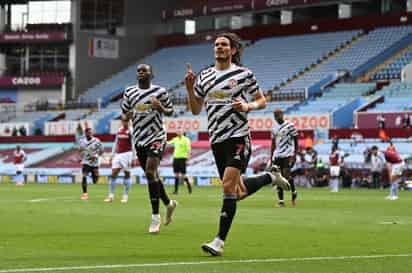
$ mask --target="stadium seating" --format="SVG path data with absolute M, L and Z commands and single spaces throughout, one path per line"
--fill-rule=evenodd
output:
M 246 49 L 243 59 L 245 65 L 251 68 L 256 74 L 261 84 L 262 90 L 267 90 L 291 78 L 311 65 L 316 63 L 358 35 L 361 31 L 346 31 L 342 32 L 316 34 L 264 39 L 259 41 Z M 143 59 L 108 79 L 100 83 L 86 92 L 83 96 L 84 101 L 95 101 L 98 96 L 107 99 L 119 93 L 126 86 L 135 83 L 136 65 L 139 63 L 147 63 L 152 64 L 155 76 L 155 83 L 168 88 L 176 87 L 182 81 L 184 76 L 186 63 L 191 63 L 194 71 L 197 72 L 206 66 L 211 65 L 213 61 L 211 43 L 177 47 L 164 48 Z M 175 89 L 171 95 L 175 97 L 185 96 L 186 92 L 183 87 Z M 298 56 L 295 52 L 299 52 Z
M 376 105 L 376 107 L 369 110 L 369 112 L 374 112 L 397 111 L 403 111 L 412 110 L 412 83 L 408 82 L 403 83 L 401 82 L 395 82 L 385 87 L 380 91 L 377 94 L 384 96 L 384 102 Z
M 307 88 L 326 76 L 332 74 L 341 69 L 352 71 L 363 65 L 383 52 L 397 42 L 411 33 L 412 27 L 408 26 L 381 28 L 374 30 L 360 38 L 360 30 L 269 38 L 260 40 L 246 48 L 243 59 L 245 66 L 249 67 L 254 71 L 263 91 L 290 81 L 280 92 L 288 90 L 299 90 Z M 119 116 L 120 112 L 119 100 L 108 104 L 111 97 L 117 95 L 128 85 L 133 84 L 136 80 L 136 64 L 141 63 L 149 63 L 153 66 L 155 78 L 154 83 L 170 88 L 170 96 L 176 98 L 184 98 L 187 94 L 181 82 L 185 72 L 185 64 L 190 62 L 196 73 L 213 61 L 211 43 L 194 45 L 164 48 L 159 50 L 92 88 L 83 95 L 81 100 L 85 102 L 95 102 L 98 97 L 105 100 L 105 107 L 100 111 L 89 114 L 88 110 L 65 110 L 65 120 L 78 120 L 83 119 L 96 120 L 96 133 L 107 133 L 110 120 Z M 259 113 L 272 113 L 275 108 L 282 108 L 287 114 L 314 113 L 330 113 L 346 105 L 351 99 L 365 95 L 374 89 L 374 85 L 348 85 L 340 84 L 329 90 L 326 90 L 320 98 L 309 100 L 300 104 L 296 101 L 278 102 L 269 103 L 268 107 Z M 62 114 L 62 112 L 33 112 L 19 114 L 8 122 L 16 122 L 23 121 L 33 124 L 33 131 L 37 128 L 43 129 L 44 122 L 48 121 Z M 378 106 L 373 110 L 389 109 L 387 105 L 398 105 L 395 98 L 391 99 L 387 95 L 386 102 Z M 355 38 L 360 39 L 335 56 L 332 55 Z M 180 116 L 185 111 L 181 109 L 175 113 Z M 404 109 L 409 109 L 411 105 L 405 105 Z M 325 58 L 330 58 L 324 62 Z
M 119 111 L 113 111 L 107 110 L 109 111 L 104 110 L 106 111 L 102 111 L 94 112 L 85 118 L 91 120 L 95 120 L 97 121 L 95 131 L 97 134 L 101 134 L 108 133 L 110 130 L 110 121 L 120 115 Z
M 375 87 L 375 83 L 370 83 L 348 84 L 342 83 L 344 84 L 338 84 L 331 88 L 325 90 L 321 97 L 314 99 L 309 100 L 300 105 L 297 109 L 290 111 L 290 114 L 315 113 L 328 113 L 333 111 L 346 104 L 355 98 L 365 95 L 372 91 Z
M 326 33 L 280 37 L 268 38 L 260 40 L 245 50 L 243 58 L 244 65 L 250 68 L 256 75 L 263 91 L 268 90 L 283 83 L 309 68 L 312 65 L 317 63 L 350 41 L 362 32 L 358 30 L 356 31 L 347 31 L 332 33 Z
M 343 70 L 352 72 L 372 59 L 383 53 L 386 50 L 400 40 L 408 35 L 412 32 L 412 26 L 402 26 L 400 27 L 393 27 L 379 28 L 372 31 L 366 35 L 347 49 L 333 58 L 321 64 L 315 69 L 309 72 L 285 87 L 289 89 L 298 89 L 308 87 L 314 84 L 329 75 L 335 73 L 339 70 Z
M 88 111 L 81 109 L 77 110 L 68 110 L 64 111 L 65 117 L 64 119 L 67 120 L 79 120 L 86 119 L 88 114 Z
M 274 87 L 284 84 L 294 77 L 298 77 L 312 66 L 323 60 L 361 34 L 361 30 L 330 33 L 325 33 L 261 39 L 247 48 L 244 53 L 243 60 L 244 65 L 252 69 L 258 78 L 262 90 L 266 91 Z M 85 101 L 95 101 L 98 96 L 107 102 L 111 97 L 118 94 L 127 86 L 135 82 L 136 66 L 139 62 L 152 64 L 155 76 L 155 83 L 175 90 L 170 95 L 177 98 L 185 95 L 184 87 L 180 85 L 184 75 L 185 64 L 191 62 L 195 72 L 212 63 L 212 53 L 210 44 L 195 45 L 165 48 L 159 50 L 106 80 L 101 82 L 86 92 L 81 98 Z M 412 27 L 389 27 L 374 30 L 361 39 L 346 50 L 322 64 L 312 71 L 306 73 L 286 86 L 285 89 L 301 89 L 306 88 L 340 69 L 352 71 L 374 57 L 378 55 L 411 32 Z
M 365 151 L 375 145 L 382 151 L 386 150 L 389 145 L 388 143 L 384 143 L 379 139 L 369 139 L 360 143 L 355 144 L 353 140 L 348 139 L 344 139 L 339 141 L 339 148 L 349 156 L 344 159 L 348 167 L 353 168 L 360 168 L 364 167 L 364 151 Z M 314 145 L 314 149 L 318 152 L 318 157 L 324 162 L 329 162 L 329 156 L 331 149 L 332 145 L 331 141 L 327 141 L 324 143 Z M 402 158 L 410 157 L 410 147 L 411 143 L 404 140 L 391 139 Z
M 387 64 L 377 72 L 373 74 L 371 79 L 374 80 L 383 80 L 400 79 L 401 75 L 402 68 L 408 64 L 412 62 L 412 48 L 402 54 L 391 62 Z
M 98 97 L 114 96 L 119 93 L 127 86 L 136 83 L 136 66 L 140 63 L 146 63 L 152 65 L 155 78 L 154 83 L 170 89 L 183 80 L 187 63 L 191 63 L 194 71 L 197 72 L 206 66 L 211 65 L 213 61 L 213 53 L 210 42 L 206 44 L 202 44 L 176 47 L 164 48 L 157 51 L 151 55 L 137 62 L 126 69 L 101 82 L 94 87 L 88 90 L 83 96 L 83 100 L 95 102 Z
M 288 114 L 291 109 L 300 103 L 299 101 L 271 101 L 273 102 L 268 102 L 266 108 L 262 110 L 258 111 L 254 111 L 249 114 L 253 115 L 272 114 L 273 114 L 274 110 L 278 108 L 282 109 L 284 113 Z
M 13 118 L 8 121 L 9 123 L 26 122 L 32 125 L 31 130 L 32 130 L 31 134 L 33 134 L 34 133 L 36 129 L 40 129 L 42 132 L 44 127 L 44 122 L 48 121 L 59 115 L 59 113 L 57 112 L 51 112 L 41 111 L 39 112 L 17 112 L 17 115 Z
M 24 165 L 28 166 L 35 165 L 61 154 L 67 149 L 73 148 L 73 143 L 45 143 L 47 144 L 39 143 L 32 143 L 30 144 L 24 144 L 23 148 L 27 155 L 27 160 Z M 13 162 L 13 153 L 15 148 L 15 144 L 11 145 L 0 144 L 0 173 L 15 173 L 15 168 Z

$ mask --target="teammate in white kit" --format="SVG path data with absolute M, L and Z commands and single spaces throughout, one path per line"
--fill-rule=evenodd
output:
M 85 128 L 85 137 L 81 138 L 79 143 L 80 147 L 80 153 L 82 158 L 81 162 L 82 166 L 82 189 L 83 193 L 81 197 L 82 200 L 88 200 L 89 196 L 87 190 L 87 177 L 89 173 L 91 174 L 93 183 L 96 184 L 98 180 L 99 174 L 99 159 L 103 152 L 103 146 L 100 140 L 93 136 L 92 128 Z
M 163 115 L 169 116 L 173 114 L 173 105 L 165 88 L 152 84 L 153 75 L 151 66 L 146 64 L 140 64 L 137 68 L 137 84 L 127 87 L 124 92 L 123 99 L 121 106 L 123 115 L 131 118 L 133 125 L 133 142 L 137 157 L 148 181 L 148 187 L 152 211 L 152 220 L 149 229 L 149 233 L 155 234 L 159 233 L 161 221 L 159 210 L 159 199 L 166 207 L 166 211 L 164 223 L 166 226 L 172 222 L 172 216 L 177 205 L 176 200 L 170 200 L 159 177 L 159 173 L 158 169 L 166 144 L 166 132 L 163 123 Z
M 284 119 L 284 112 L 279 108 L 274 110 L 274 117 L 276 122 L 272 130 L 271 160 L 271 162 L 279 167 L 283 176 L 287 179 L 290 184 L 291 196 L 291 202 L 293 206 L 296 206 L 297 192 L 291 172 L 292 168 L 294 167 L 298 152 L 298 132 L 293 123 Z M 278 202 L 278 207 L 285 207 L 284 196 L 284 190 L 280 187 L 277 188 L 279 201 Z
M 128 194 L 132 184 L 130 173 L 130 169 L 132 168 L 132 164 L 134 157 L 133 147 L 132 140 L 132 131 L 129 125 L 129 119 L 126 117 L 122 117 L 121 121 L 122 125 L 118 130 L 115 141 L 113 146 L 111 163 L 112 161 L 112 173 L 109 184 L 109 193 L 108 197 L 103 201 L 108 202 L 113 202 L 115 189 L 116 180 L 120 171 L 123 170 L 124 172 L 124 191 L 123 196 L 121 200 L 122 203 L 128 203 Z
M 16 149 L 14 152 L 14 163 L 16 170 L 16 186 L 23 186 L 24 184 L 24 177 L 23 173 L 24 169 L 24 163 L 27 159 L 26 155 L 23 149 L 22 150 L 20 145 L 18 145 L 17 144 Z

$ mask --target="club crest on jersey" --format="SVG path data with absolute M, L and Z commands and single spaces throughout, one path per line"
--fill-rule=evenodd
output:
M 229 87 L 231 88 L 235 88 L 238 84 L 237 80 L 234 79 L 230 79 L 228 83 Z

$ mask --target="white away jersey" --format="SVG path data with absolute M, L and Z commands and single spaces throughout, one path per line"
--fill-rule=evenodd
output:
M 98 167 L 99 163 L 99 157 L 103 152 L 103 146 L 101 142 L 98 138 L 94 137 L 93 137 L 89 140 L 88 141 L 86 137 L 82 137 L 79 142 L 81 156 L 82 158 L 81 164 L 89 165 L 90 166 L 94 167 Z
M 259 89 L 255 76 L 249 69 L 232 64 L 231 67 L 224 71 L 216 70 L 215 67 L 204 69 L 197 78 L 194 87 L 194 92 L 196 96 L 204 99 L 208 118 L 208 129 L 210 138 L 212 144 L 222 142 L 230 138 L 246 136 L 249 135 L 249 129 L 247 117 L 247 113 L 243 112 L 237 112 L 232 106 L 234 99 L 237 98 L 245 102 L 249 102 L 253 100 Z
M 140 89 L 137 84 L 126 89 L 123 95 L 123 100 L 121 106 L 123 113 L 132 112 L 133 114 L 133 138 L 136 146 L 146 146 L 155 141 L 166 141 L 166 132 L 163 125 L 163 114 L 156 110 L 152 109 L 151 101 L 151 97 L 156 97 L 166 109 L 173 109 L 173 105 L 166 90 L 162 87 L 156 85 L 152 85 L 147 89 Z
M 272 131 L 272 140 L 275 143 L 276 147 L 272 156 L 272 159 L 279 158 L 283 158 L 293 156 L 297 147 L 295 147 L 294 138 L 299 134 L 293 123 L 285 120 L 280 126 L 276 121 Z

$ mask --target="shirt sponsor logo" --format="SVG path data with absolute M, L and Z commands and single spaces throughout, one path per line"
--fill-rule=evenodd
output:
M 151 105 L 149 104 L 139 104 L 135 106 L 135 108 L 136 112 L 141 113 L 146 113 L 150 112 L 151 108 Z
M 230 97 L 231 95 L 231 93 L 228 93 L 222 90 L 217 90 L 219 91 L 214 91 L 209 93 L 208 95 L 209 99 L 226 99 Z

